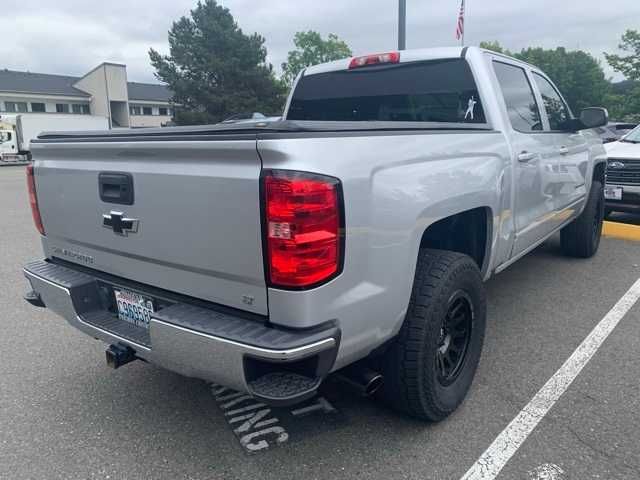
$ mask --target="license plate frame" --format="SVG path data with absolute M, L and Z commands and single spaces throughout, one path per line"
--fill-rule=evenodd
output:
M 624 190 L 623 187 L 613 186 L 606 186 L 605 189 L 605 199 L 608 200 L 614 200 L 621 201 L 622 199 Z
M 156 312 L 154 299 L 150 297 L 128 289 L 116 287 L 113 290 L 116 308 L 116 312 L 119 320 L 144 329 L 148 330 L 151 317 Z

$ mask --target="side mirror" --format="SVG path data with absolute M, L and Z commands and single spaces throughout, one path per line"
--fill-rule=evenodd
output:
M 608 110 L 604 108 L 594 107 L 590 107 L 582 110 L 579 119 L 582 124 L 582 129 L 590 129 L 599 127 L 607 125 L 609 120 Z

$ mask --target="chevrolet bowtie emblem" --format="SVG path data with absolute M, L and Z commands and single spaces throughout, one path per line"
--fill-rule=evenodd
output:
M 124 213 L 120 212 L 112 211 L 108 214 L 103 214 L 103 227 L 108 228 L 113 230 L 113 232 L 119 235 L 126 236 L 130 233 L 135 233 L 138 231 L 139 221 L 138 219 L 125 218 Z

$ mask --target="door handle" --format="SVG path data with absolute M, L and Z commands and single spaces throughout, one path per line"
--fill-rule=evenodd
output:
M 531 152 L 524 151 L 519 154 L 517 158 L 519 162 L 524 163 L 529 162 L 535 159 L 537 156 L 535 153 Z
M 108 172 L 100 172 L 98 178 L 100 199 L 106 203 L 129 205 L 133 205 L 134 199 L 133 178 L 130 173 Z
M 559 148 L 558 152 L 562 155 L 568 155 L 569 153 L 569 148 L 565 146 L 563 146 Z

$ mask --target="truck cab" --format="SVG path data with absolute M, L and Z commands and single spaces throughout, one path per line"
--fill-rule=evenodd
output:
M 0 122 L 0 162 L 6 163 L 19 161 L 22 157 L 19 153 L 19 151 L 16 132 L 12 125 Z

